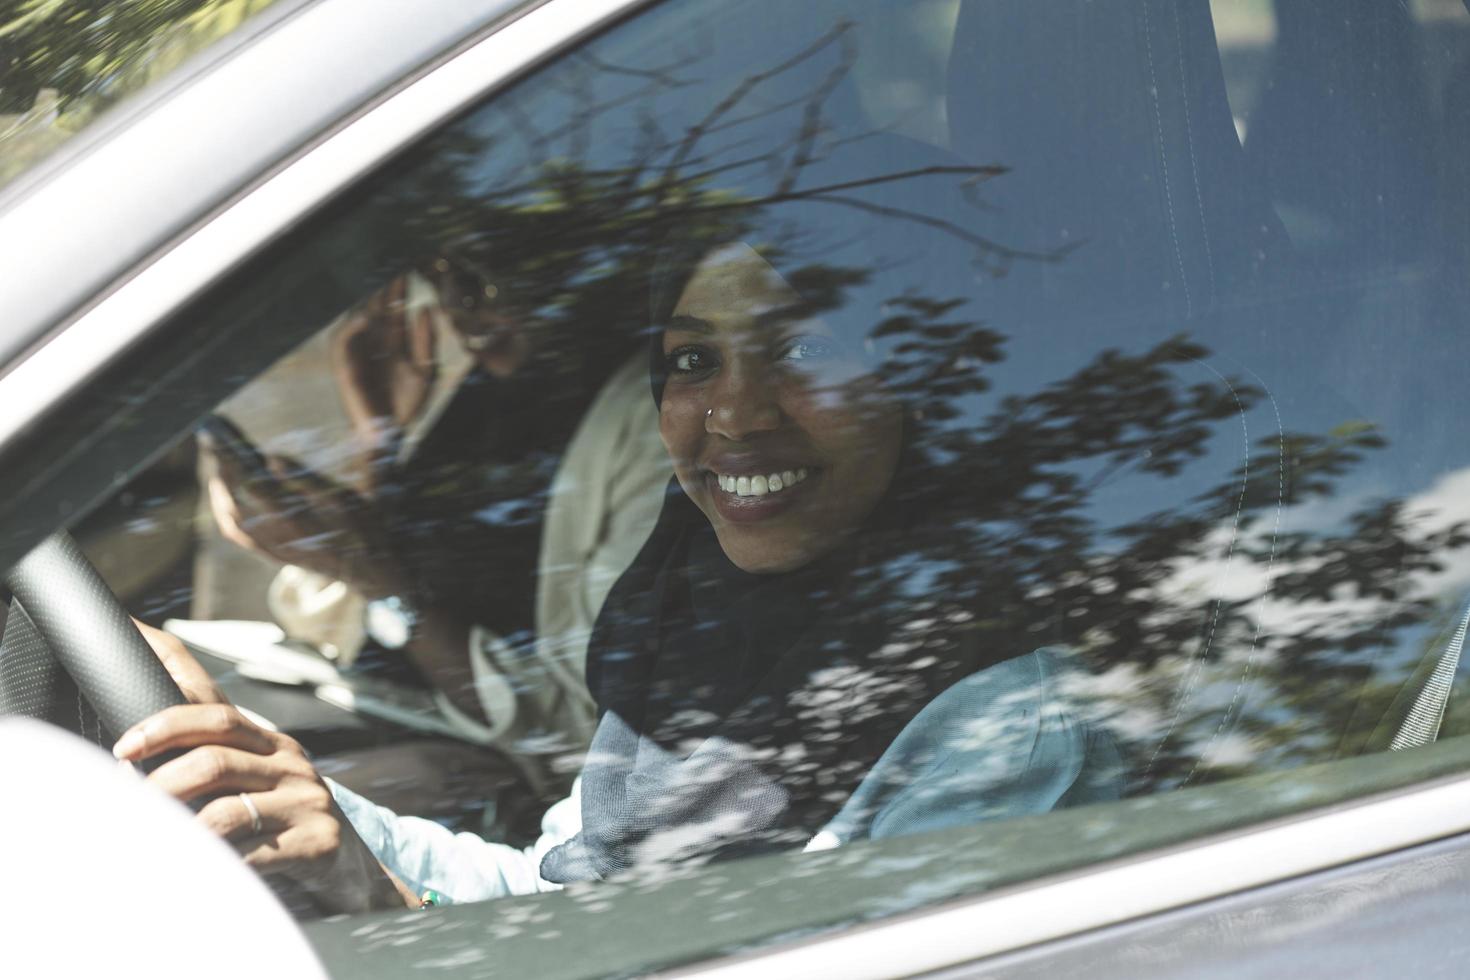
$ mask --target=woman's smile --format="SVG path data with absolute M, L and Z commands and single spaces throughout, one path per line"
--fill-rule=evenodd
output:
M 706 491 L 722 518 L 735 523 L 745 523 L 765 520 L 784 513 L 795 505 L 812 496 L 820 470 L 800 467 L 751 476 L 708 472 L 706 476 Z

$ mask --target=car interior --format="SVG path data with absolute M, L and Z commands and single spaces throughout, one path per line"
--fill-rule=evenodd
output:
M 644 357 L 649 272 L 663 241 L 633 190 L 664 180 L 717 215 L 724 199 L 848 194 L 850 183 L 878 182 L 857 205 L 949 250 L 930 274 L 963 276 L 939 317 L 967 323 L 964 341 L 914 326 L 909 349 L 940 405 L 932 479 L 972 480 L 974 510 L 909 582 L 975 596 L 987 641 L 1007 650 L 1067 649 L 1086 665 L 1072 693 L 1116 738 L 1126 765 L 1125 796 L 1137 797 L 1424 745 L 1470 732 L 1461 650 L 1470 621 L 1470 410 L 1457 337 L 1470 305 L 1470 188 L 1463 163 L 1470 140 L 1470 9 L 1458 0 L 1215 0 L 1211 3 L 985 0 L 787 4 L 753 13 L 698 0 L 673 0 L 619 26 L 467 113 L 328 206 L 108 370 L 49 438 L 74 448 L 38 486 L 72 486 L 70 536 L 39 548 L 6 577 L 13 600 L 0 642 L 0 713 L 41 717 L 108 747 L 125 713 L 169 696 L 126 614 L 178 634 L 238 704 L 302 741 L 328 774 L 399 809 L 524 847 L 575 774 L 580 750 L 533 726 L 506 737 L 440 695 L 430 677 L 364 626 L 367 602 L 349 586 L 233 542 L 217 521 L 218 446 L 196 436 L 206 415 L 227 417 L 247 442 L 352 489 L 465 609 L 493 594 L 509 661 L 532 661 L 536 590 L 546 578 L 543 511 L 572 441 L 615 368 Z M 365 450 L 344 389 L 345 342 L 367 312 L 429 341 L 433 375 L 389 460 Z M 492 339 L 463 331 L 451 311 L 459 303 L 547 331 L 520 382 L 487 366 Z M 551 666 L 508 675 L 504 696 L 538 705 L 535 684 L 581 675 L 576 642 Z M 967 180 L 891 179 L 911 162 L 970 171 Z M 948 578 L 954 549 L 984 560 L 969 583 Z M 761 17 L 779 18 L 781 44 L 759 30 Z M 77 658 L 97 643 L 130 653 Z

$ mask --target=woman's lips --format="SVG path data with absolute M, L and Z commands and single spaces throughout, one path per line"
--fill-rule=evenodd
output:
M 810 493 L 812 487 L 821 475 L 821 471 L 814 468 L 803 468 L 804 477 L 788 486 L 783 479 L 781 490 L 770 493 L 769 486 L 764 494 L 750 493 L 744 496 L 721 488 L 721 476 L 714 472 L 706 471 L 704 476 L 706 489 L 717 511 L 723 519 L 732 523 L 750 523 L 765 520 L 783 512 Z

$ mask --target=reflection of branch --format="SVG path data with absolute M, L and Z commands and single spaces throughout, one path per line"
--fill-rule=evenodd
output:
M 574 94 L 578 108 L 571 111 L 568 125 L 570 129 L 570 142 L 569 153 L 572 159 L 578 160 L 586 159 L 591 139 L 591 125 L 596 113 L 590 108 L 594 101 L 592 79 L 592 71 L 576 71 L 571 73 L 573 84 L 576 90 Z
M 652 114 L 645 111 L 638 115 L 638 138 L 634 145 L 628 165 L 625 169 L 621 180 L 616 181 L 616 185 L 625 197 L 631 195 L 637 188 L 639 177 L 646 172 L 663 145 L 663 134 Z
M 858 198 L 840 196 L 839 192 L 926 176 L 961 174 L 987 179 L 1007 173 L 1009 169 L 1001 165 L 978 166 L 959 166 L 938 165 L 874 177 L 841 182 L 745 200 L 698 206 L 689 210 L 706 213 L 737 209 L 748 209 L 797 200 L 821 201 L 848 206 L 871 213 L 924 225 L 946 232 L 983 250 L 1008 260 L 1027 259 L 1054 263 L 1065 258 L 1076 247 L 1073 243 L 1045 252 L 1013 248 L 998 243 L 969 231 L 950 221 L 902 208 L 875 204 Z
M 682 175 L 679 180 L 690 187 L 717 176 L 763 163 L 769 163 L 775 154 L 773 150 L 767 150 L 756 155 L 736 159 L 720 165 Z M 738 149 L 747 144 L 755 142 L 754 137 L 723 147 L 723 151 Z
M 866 178 L 845 181 L 789 192 L 700 207 L 701 211 L 727 210 L 732 208 L 753 207 L 793 200 L 809 199 L 817 195 L 879 185 L 918 177 L 963 174 L 988 178 L 1008 173 L 1008 168 L 996 165 L 984 166 L 960 165 L 935 165 L 927 167 Z
M 821 128 L 823 105 L 836 87 L 848 73 L 856 57 L 849 34 L 845 33 L 841 38 L 842 56 L 838 65 L 830 71 L 817 90 L 808 101 L 803 113 L 803 122 L 792 159 L 776 188 L 776 194 L 789 192 L 811 159 L 811 152 Z
M 651 78 L 650 84 L 599 102 L 589 100 L 577 110 L 577 114 L 595 118 L 629 104 L 641 103 L 662 92 L 664 83 L 673 88 L 687 87 L 691 83 L 685 82 L 662 83 L 662 73 L 688 64 L 694 59 L 686 59 L 676 62 L 667 69 L 652 69 L 641 72 L 604 65 L 595 59 L 587 58 L 600 70 L 605 69 L 614 73 L 622 72 L 639 77 Z M 544 131 L 544 140 L 549 141 L 555 139 L 568 132 L 570 123 L 565 123 Z
M 731 116 L 717 124 L 707 127 L 704 135 L 711 135 L 730 129 L 739 127 L 808 103 L 809 96 L 800 96 L 768 103 L 760 111 Z
M 669 88 L 685 87 L 693 83 L 680 80 L 674 76 L 673 71 L 686 67 L 698 60 L 692 56 L 686 57 L 665 68 L 654 69 L 630 67 L 612 64 L 603 60 L 590 51 L 582 51 L 578 57 L 598 70 L 613 74 L 619 74 L 649 79 Z
M 760 84 L 784 72 L 811 57 L 848 31 L 851 25 L 843 22 L 789 59 L 769 69 L 746 78 L 708 112 L 701 121 L 689 129 L 664 171 L 662 182 L 671 180 L 694 147 L 712 125 L 737 105 Z
M 818 190 L 794 196 L 806 199 L 841 204 L 884 217 L 891 217 L 942 230 L 981 249 L 1007 260 L 1028 259 L 1045 262 L 1058 262 L 1065 258 L 1075 248 L 1075 242 L 1046 252 L 1018 249 L 1003 245 L 969 231 L 947 220 L 902 208 L 880 205 L 857 198 L 843 197 L 827 194 Z
M 731 210 L 752 208 L 791 201 L 812 199 L 817 196 L 928 176 L 959 175 L 988 179 L 1009 172 L 1004 166 L 935 165 L 927 167 L 824 185 L 761 197 L 743 198 L 684 207 L 687 212 L 710 213 Z M 500 188 L 493 197 L 483 196 L 484 200 L 511 201 L 527 193 L 544 189 L 546 177 L 544 173 L 528 183 Z M 627 183 L 625 170 L 611 171 L 581 171 L 582 180 L 593 184 L 601 177 L 610 185 Z M 667 185 L 640 185 L 628 194 L 629 198 L 652 196 L 661 198 L 666 194 Z M 601 200 L 613 210 L 627 205 L 625 200 L 603 194 Z M 693 181 L 680 177 L 673 180 L 676 185 L 689 186 Z M 514 207 L 508 203 L 491 207 Z M 1059 258 L 1064 250 L 1058 250 Z
M 536 126 L 530 117 L 514 98 L 502 99 L 501 106 L 512 119 L 515 124 L 514 129 L 528 149 L 528 160 L 543 156 L 547 138 Z

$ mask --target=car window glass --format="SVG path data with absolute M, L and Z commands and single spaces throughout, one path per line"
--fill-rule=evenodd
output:
M 558 59 L 408 152 L 195 310 L 137 412 L 172 413 L 174 434 L 208 410 L 229 421 L 182 441 L 77 528 L 131 608 L 208 650 L 234 696 L 302 736 L 328 776 L 389 807 L 525 847 L 547 830 L 542 812 L 581 781 L 581 842 L 533 865 L 557 884 L 765 856 L 779 878 L 804 850 L 946 856 L 979 827 L 1046 827 L 1186 788 L 1226 802 L 1238 780 L 1288 811 L 1365 791 L 1352 776 L 1296 798 L 1276 774 L 1376 757 L 1374 772 L 1419 778 L 1423 755 L 1469 726 L 1461 651 L 1470 615 L 1464 390 L 1457 328 L 1468 304 L 1464 159 L 1470 20 L 1464 4 L 1220 1 L 1207 4 L 833 0 L 796 4 L 665 2 Z M 1106 834 L 1054 852 L 1080 863 L 1163 842 L 1174 829 L 1110 824 Z M 957 871 L 884 896 L 886 912 L 993 884 Z M 1219 804 L 1222 822 L 1262 816 Z

